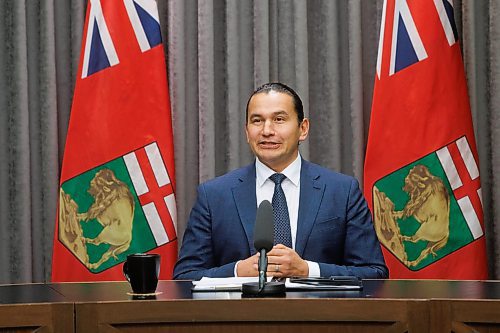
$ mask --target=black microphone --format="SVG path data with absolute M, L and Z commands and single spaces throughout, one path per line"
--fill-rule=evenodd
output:
M 258 207 L 254 232 L 254 244 L 255 248 L 260 254 L 258 266 L 259 274 L 259 289 L 262 290 L 267 279 L 266 273 L 267 269 L 267 252 L 272 250 L 274 239 L 274 223 L 273 208 L 271 204 L 268 200 L 264 200 Z
M 257 297 L 262 296 L 280 296 L 284 295 L 286 290 L 284 282 L 272 282 L 266 283 L 267 279 L 266 275 L 268 262 L 266 253 L 272 250 L 274 241 L 274 216 L 272 204 L 267 200 L 263 200 L 260 204 L 257 211 L 254 232 L 254 244 L 255 248 L 260 254 L 258 265 L 259 275 L 259 283 L 244 283 L 242 286 L 242 290 L 243 296 Z

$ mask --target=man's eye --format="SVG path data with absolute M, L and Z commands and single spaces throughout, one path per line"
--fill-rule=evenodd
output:
M 261 122 L 261 119 L 255 118 L 253 120 L 252 118 L 252 123 L 255 124 L 257 124 Z
M 275 121 L 280 122 L 286 121 L 285 120 L 285 118 L 283 117 L 277 117 L 276 116 Z

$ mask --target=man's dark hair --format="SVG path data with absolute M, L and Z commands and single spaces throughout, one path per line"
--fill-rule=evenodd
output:
M 299 96 L 293 89 L 286 85 L 282 83 L 276 82 L 272 82 L 270 83 L 266 83 L 257 88 L 252 94 L 248 100 L 246 108 L 246 121 L 248 124 L 248 107 L 251 99 L 254 96 L 261 93 L 268 93 L 272 91 L 286 94 L 292 97 L 295 109 L 298 119 L 299 125 L 301 124 L 304 118 L 303 104 Z

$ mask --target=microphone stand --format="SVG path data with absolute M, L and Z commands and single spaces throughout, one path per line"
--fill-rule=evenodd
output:
M 259 294 L 264 289 L 266 281 L 267 281 L 267 276 L 266 274 L 268 263 L 266 251 L 264 248 L 260 250 L 260 255 L 258 264 L 259 274 Z
M 260 255 L 258 264 L 259 276 L 259 281 L 257 282 L 244 283 L 242 286 L 242 293 L 243 297 L 281 297 L 285 295 L 286 291 L 285 283 L 276 281 L 267 282 L 267 278 L 266 274 L 268 263 L 267 252 L 264 248 L 260 250 Z

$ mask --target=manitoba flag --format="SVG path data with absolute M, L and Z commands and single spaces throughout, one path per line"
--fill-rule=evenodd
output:
M 122 264 L 128 254 L 152 252 L 161 254 L 160 279 L 170 279 L 177 256 L 176 216 L 173 140 L 165 61 L 156 0 L 89 0 L 80 59 L 61 174 L 58 211 L 55 229 L 52 275 L 54 281 L 123 280 Z
M 373 212 L 375 228 L 392 278 L 484 279 L 488 276 L 481 191 L 477 153 L 465 77 L 453 14 L 452 0 L 423 0 L 419 1 L 385 0 L 383 8 L 373 102 L 365 164 L 364 185 L 365 195 Z

